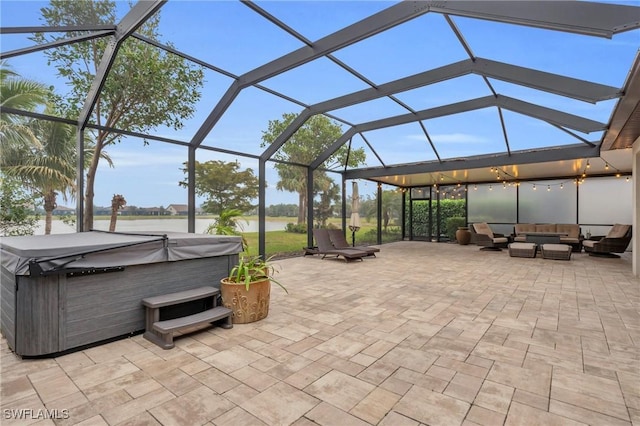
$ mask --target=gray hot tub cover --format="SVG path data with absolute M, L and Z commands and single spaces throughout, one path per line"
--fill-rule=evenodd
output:
M 43 271 L 63 270 L 67 268 L 105 268 L 221 256 L 242 252 L 241 236 L 220 236 L 173 232 L 165 233 L 125 233 L 92 231 L 79 233 L 13 237 L 3 237 L 0 241 L 1 254 L 0 259 L 1 265 L 14 275 L 29 275 L 29 262 L 36 262 Z

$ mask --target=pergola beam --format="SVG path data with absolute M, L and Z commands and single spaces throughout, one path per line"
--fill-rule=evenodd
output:
M 581 159 L 599 156 L 600 147 L 583 144 L 575 144 L 568 146 L 526 151 L 517 151 L 510 154 L 504 153 L 452 159 L 440 161 L 432 161 L 394 166 L 354 169 L 344 172 L 345 179 L 369 179 L 416 174 L 434 173 L 458 170 L 467 170 L 508 165 L 517 165 Z
M 111 35 L 115 34 L 113 30 L 105 30 L 103 31 L 99 31 L 58 40 L 48 43 L 38 44 L 28 47 L 14 50 L 2 53 L 0 53 L 0 60 L 11 58 L 13 57 L 45 50 L 66 45 Z
M 615 34 L 633 29 L 640 28 L 640 17 L 637 7 L 622 5 L 569 1 L 555 1 L 551 2 L 531 1 L 516 1 L 512 2 L 498 1 L 464 1 L 435 1 L 429 2 L 430 11 L 440 13 L 520 25 L 592 36 L 610 38 Z
M 457 62 L 380 85 L 376 88 L 365 89 L 311 105 L 300 114 L 274 141 L 262 154 L 262 158 L 269 159 L 312 115 L 322 113 L 370 101 L 383 97 L 473 73 L 486 77 L 490 77 L 527 87 L 592 103 L 621 96 L 622 92 L 618 88 L 564 76 L 481 58 L 474 58 Z
M 343 135 L 309 165 L 312 169 L 318 167 L 348 140 L 345 136 L 352 131 L 358 133 L 405 124 L 421 120 L 436 118 L 489 107 L 497 107 L 506 109 L 539 119 L 543 121 L 587 133 L 606 129 L 606 124 L 574 115 L 503 96 L 488 96 L 419 111 L 414 114 L 405 114 L 364 123 L 356 125 Z

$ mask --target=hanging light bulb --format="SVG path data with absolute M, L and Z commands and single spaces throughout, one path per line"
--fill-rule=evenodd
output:
M 625 180 L 627 181 L 625 182 L 629 182 L 630 180 L 629 176 L 627 176 Z
M 562 182 L 560 185 L 560 189 L 563 189 L 564 187 Z
M 491 191 L 493 190 L 492 185 L 489 186 L 489 187 L 490 192 Z
M 620 173 L 616 173 L 615 177 L 616 175 L 616 178 L 618 178 L 622 175 Z
M 533 190 L 537 190 L 536 186 L 537 185 L 533 184 Z
M 506 184 L 507 183 L 503 182 L 503 189 L 506 189 Z
M 474 190 L 477 190 L 477 184 L 474 184 Z
M 550 185 L 548 185 L 547 190 L 549 193 L 551 190 Z
M 586 167 L 587 169 L 590 168 L 590 164 L 589 160 L 587 160 Z
M 605 170 L 609 170 L 609 165 L 606 161 L 605 164 Z

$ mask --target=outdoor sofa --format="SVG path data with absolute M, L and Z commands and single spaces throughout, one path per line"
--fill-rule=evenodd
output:
M 581 227 L 577 224 L 546 224 L 521 223 L 514 225 L 513 240 L 515 242 L 527 242 L 526 233 L 532 233 L 567 234 L 559 236 L 559 243 L 564 244 L 571 245 L 574 252 L 580 252 L 582 249 L 582 242 L 584 238 L 581 233 Z

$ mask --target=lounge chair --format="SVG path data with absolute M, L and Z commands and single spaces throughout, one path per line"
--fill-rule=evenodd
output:
M 632 237 L 632 225 L 614 224 L 606 236 L 594 237 L 583 241 L 583 246 L 585 250 L 590 256 L 613 257 L 621 257 L 613 253 L 623 253 L 626 249 L 630 242 Z
M 510 240 L 502 234 L 494 233 L 493 232 L 487 223 L 475 223 L 470 227 L 471 233 L 471 242 L 477 245 L 482 246 L 480 250 L 501 251 L 502 248 L 508 247 Z
M 329 237 L 334 247 L 338 249 L 345 249 L 350 248 L 359 250 L 367 252 L 369 256 L 374 256 L 375 258 L 375 254 L 381 250 L 379 248 L 367 246 L 351 246 L 346 239 L 343 229 L 328 229 Z
M 367 252 L 351 248 L 344 248 L 340 249 L 333 246 L 329 237 L 328 229 L 313 229 L 314 238 L 317 246 L 318 254 L 321 254 L 323 259 L 328 256 L 343 257 L 345 261 L 356 260 L 363 260 L 363 258 L 369 255 Z

